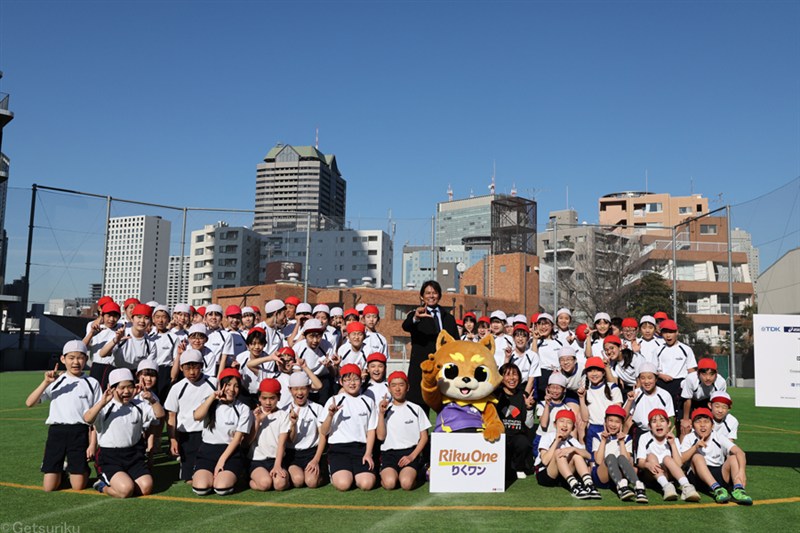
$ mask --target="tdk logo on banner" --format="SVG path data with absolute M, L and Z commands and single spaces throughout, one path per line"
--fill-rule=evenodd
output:
M 775 326 L 762 326 L 761 331 L 764 332 L 779 332 L 781 331 L 781 327 Z
M 800 326 L 784 326 L 783 331 L 786 333 L 800 333 Z

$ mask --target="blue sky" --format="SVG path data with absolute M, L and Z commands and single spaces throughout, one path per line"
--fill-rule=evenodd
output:
M 581 220 L 597 221 L 597 197 L 610 192 L 644 188 L 647 171 L 650 189 L 680 195 L 693 192 L 737 204 L 800 176 L 800 2 L 788 2 L 51 2 L 3 0 L 0 4 L 0 91 L 10 93 L 15 119 L 5 130 L 3 150 L 12 160 L 10 186 L 24 189 L 35 183 L 173 205 L 252 208 L 256 165 L 276 142 L 313 145 L 315 128 L 319 127 L 321 151 L 335 154 L 348 185 L 347 217 L 353 227 L 386 228 L 389 208 L 399 225 L 396 245 L 429 243 L 429 220 L 451 183 L 457 198 L 486 193 L 495 160 L 498 192 L 508 192 L 514 183 L 522 195 L 536 194 L 542 224 L 549 210 L 566 207 L 566 191 Z M 11 237 L 8 278 L 19 275 L 29 192 L 11 190 L 7 223 Z M 78 225 L 95 211 L 64 208 L 62 214 Z

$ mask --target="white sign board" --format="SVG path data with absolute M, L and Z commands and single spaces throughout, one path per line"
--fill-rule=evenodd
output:
M 753 321 L 754 330 L 755 404 L 759 407 L 779 407 L 800 408 L 800 315 L 775 315 L 755 314 Z
M 430 481 L 429 488 L 430 492 L 466 493 L 471 492 L 505 492 L 505 434 L 495 443 L 487 442 L 480 433 L 432 433 L 431 440 Z

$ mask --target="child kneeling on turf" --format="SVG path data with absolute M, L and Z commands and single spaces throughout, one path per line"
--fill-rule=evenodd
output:
M 41 470 L 44 474 L 43 488 L 46 492 L 58 489 L 61 485 L 65 456 L 67 461 L 71 487 L 75 490 L 82 490 L 87 484 L 89 471 L 88 462 L 95 454 L 96 442 L 96 435 L 82 415 L 103 396 L 97 379 L 83 375 L 83 370 L 88 358 L 87 346 L 80 341 L 74 340 L 66 342 L 62 351 L 61 361 L 67 369 L 65 373 L 59 374 L 56 366 L 52 371 L 45 372 L 43 382 L 26 398 L 26 406 L 31 407 L 39 403 L 44 399 L 50 400 L 49 414 L 47 419 L 48 433 Z
M 615 484 L 618 496 L 623 501 L 629 501 L 635 499 L 637 503 L 648 503 L 644 485 L 636 475 L 631 455 L 632 441 L 631 437 L 622 432 L 624 421 L 627 415 L 624 409 L 617 405 L 612 405 L 606 408 L 604 430 L 594 438 L 594 456 L 596 465 L 593 471 L 600 487 L 608 485 L 610 479 Z
M 401 371 L 395 371 L 388 378 L 391 401 L 386 397 L 379 401 L 380 415 L 377 422 L 377 439 L 385 442 L 381 446 L 381 484 L 385 489 L 392 490 L 396 488 L 399 480 L 401 488 L 405 490 L 412 490 L 425 463 L 423 453 L 428 440 L 428 430 L 431 426 L 430 421 L 420 406 L 406 400 L 409 386 L 407 375 Z
M 639 440 L 636 454 L 639 471 L 645 480 L 654 480 L 663 488 L 663 501 L 672 501 L 677 500 L 678 496 L 674 486 L 668 479 L 668 475 L 677 480 L 682 489 L 681 500 L 696 502 L 700 500 L 700 495 L 689 481 L 681 468 L 682 460 L 669 419 L 667 412 L 662 409 L 653 409 L 648 416 L 650 432 L 642 436 Z
M 571 409 L 559 410 L 556 416 L 556 431 L 551 433 L 545 433 L 539 442 L 539 453 L 535 463 L 537 481 L 543 486 L 555 486 L 565 481 L 570 489 L 572 496 L 578 499 L 602 499 L 594 484 L 586 461 L 591 461 L 591 456 L 577 439 L 571 436 L 576 420 L 575 414 Z
M 278 380 L 271 378 L 265 378 L 259 385 L 258 405 L 253 412 L 255 423 L 249 437 L 251 445 L 250 452 L 250 487 L 255 490 L 266 491 L 274 488 L 277 492 L 288 488 L 289 481 L 287 471 L 282 467 L 291 424 L 288 411 L 278 410 L 278 403 L 281 393 L 281 384 Z
M 691 415 L 693 431 L 684 437 L 680 447 L 683 462 L 691 465 L 690 476 L 699 480 L 701 490 L 709 489 L 716 502 L 722 504 L 727 503 L 732 498 L 735 503 L 745 505 L 752 505 L 752 498 L 745 492 L 746 476 L 745 470 L 746 464 L 745 453 L 728 438 L 713 431 L 713 415 L 708 408 L 696 408 Z M 727 492 L 733 482 L 732 493 Z
M 328 399 L 325 405 L 327 415 L 320 429 L 320 433 L 327 436 L 329 444 L 328 459 L 332 483 L 338 490 L 345 491 L 350 489 L 354 481 L 357 487 L 363 490 L 369 490 L 373 488 L 376 480 L 374 472 L 373 449 L 376 435 L 377 421 L 377 410 L 373 401 L 368 397 L 359 394 L 361 386 L 361 368 L 354 364 L 343 365 L 340 371 L 340 393 Z
M 192 490 L 199 495 L 208 495 L 213 491 L 220 495 L 227 495 L 233 492 L 234 487 L 244 468 L 240 445 L 249 433 L 253 423 L 253 415 L 249 408 L 237 398 L 241 389 L 241 374 L 235 368 L 226 368 L 220 373 L 218 387 L 214 394 L 210 395 L 194 412 L 194 420 L 203 421 L 202 442 L 197 453 L 194 475 L 192 479 Z
M 140 400 L 134 399 L 136 389 L 132 372 L 126 368 L 119 368 L 109 372 L 109 386 L 99 401 L 84 414 L 84 420 L 90 424 L 94 424 L 97 432 L 99 450 L 97 454 L 96 465 L 100 479 L 94 484 L 94 488 L 100 492 L 119 498 L 127 498 L 137 494 L 148 495 L 152 492 L 153 480 L 146 460 L 143 433 L 156 419 L 164 417 L 165 413 L 163 408 L 149 391 L 142 391 Z
M 323 406 L 309 400 L 309 394 L 311 390 L 311 381 L 308 375 L 302 372 L 295 372 L 289 376 L 288 385 L 293 401 L 283 409 L 288 413 L 290 422 L 290 429 L 285 458 L 291 480 L 294 487 L 306 486 L 310 488 L 316 488 L 321 485 L 322 479 L 320 465 L 326 445 L 326 437 L 320 433 L 320 427 L 323 422 Z

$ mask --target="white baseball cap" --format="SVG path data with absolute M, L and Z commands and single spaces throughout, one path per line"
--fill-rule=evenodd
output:
M 606 321 L 609 322 L 611 321 L 609 314 L 604 312 L 600 312 L 595 315 L 593 323 L 594 322 L 595 323 L 601 319 Z
M 114 386 L 121 382 L 125 381 L 129 381 L 134 382 L 134 378 L 132 373 L 129 369 L 125 368 L 116 368 L 109 373 L 109 377 L 108 382 L 109 386 Z
M 575 349 L 571 346 L 567 345 L 560 348 L 558 352 L 558 356 L 559 358 L 564 357 L 576 357 L 576 353 Z
M 322 324 L 318 319 L 312 318 L 306 321 L 302 329 L 302 333 L 304 334 L 311 331 L 316 331 L 321 332 L 325 329 Z
M 169 317 L 171 314 L 169 308 L 165 305 L 157 305 L 153 310 L 153 314 L 154 314 L 159 311 L 164 311 Z
M 274 299 L 269 301 L 265 305 L 265 314 L 272 314 L 286 307 L 283 301 L 279 299 Z
M 175 305 L 173 312 L 181 312 L 189 314 L 191 313 L 191 307 L 187 304 L 184 303 L 180 303 Z
M 330 309 L 330 316 L 343 316 L 343 309 L 340 307 L 334 307 Z
M 563 374 L 554 372 L 551 375 L 548 380 L 548 385 L 553 385 L 551 384 L 559 385 L 566 388 L 567 384 L 567 378 Z
M 312 314 L 315 315 L 319 312 L 324 312 L 329 315 L 331 314 L 331 310 L 328 305 L 324 304 L 318 304 L 312 309 Z
M 207 315 L 212 312 L 215 312 L 220 314 L 221 315 L 223 314 L 223 310 L 221 305 L 217 304 L 211 304 L 207 306 L 206 307 L 206 315 Z
M 552 315 L 551 315 L 547 313 L 540 313 L 537 318 L 537 322 L 544 320 L 548 320 L 552 325 L 554 322 Z
M 646 323 L 652 324 L 653 326 L 657 326 L 656 321 L 654 317 L 650 315 L 645 315 L 643 316 L 642 316 L 639 322 L 640 325 Z
M 638 372 L 637 377 L 644 373 L 648 373 L 657 374 L 658 372 L 657 368 L 655 364 L 648 362 L 644 362 L 639 368 Z
M 565 314 L 569 316 L 570 317 L 572 317 L 571 312 L 568 308 L 560 308 L 556 313 L 556 317 L 557 317 L 562 314 Z
M 492 320 L 496 319 L 501 321 L 505 321 L 507 317 L 506 313 L 501 310 L 496 310 L 491 313 L 490 318 Z
M 181 365 L 189 363 L 203 363 L 203 357 L 200 351 L 191 348 L 187 348 L 180 357 L 180 363 Z
M 242 315 L 248 314 L 252 314 L 255 315 L 255 310 L 251 307 L 247 306 L 243 308 L 242 309 Z
M 88 349 L 86 345 L 82 341 L 78 340 L 71 340 L 64 344 L 62 351 L 62 356 L 72 352 L 78 352 L 88 356 Z
M 526 324 L 529 322 L 528 321 L 527 317 L 523 314 L 518 314 L 513 317 L 513 323 L 519 323 Z
M 360 303 L 356 305 L 355 308 L 360 314 L 362 313 L 364 309 L 368 304 L 364 303 Z
M 312 308 L 310 304 L 306 302 L 302 302 L 296 306 L 295 314 L 311 314 L 312 312 Z
M 207 337 L 208 337 L 208 333 L 205 324 L 201 323 L 197 323 L 190 326 L 188 333 L 188 337 L 196 333 L 200 333 Z
M 145 304 L 149 306 L 149 307 L 154 308 L 158 306 L 159 304 L 159 302 L 155 301 L 150 301 Z
M 144 359 L 140 361 L 137 367 L 137 373 L 143 370 L 152 370 L 157 371 L 158 367 L 154 360 L 148 359 Z
M 290 376 L 288 382 L 288 387 L 298 387 L 309 386 L 311 382 L 307 375 L 302 371 L 300 372 L 293 372 Z

